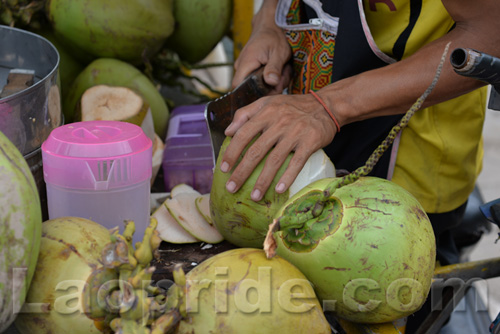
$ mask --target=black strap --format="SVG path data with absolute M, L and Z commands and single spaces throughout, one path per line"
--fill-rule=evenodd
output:
M 333 81 L 335 81 L 358 74 L 362 72 L 388 65 L 377 56 L 370 47 L 363 30 L 357 0 L 347 1 L 324 1 L 322 9 L 332 15 L 340 18 L 338 33 L 336 38 L 333 65 Z M 345 125 L 336 136 L 331 144 L 324 148 L 325 151 L 337 168 L 352 171 L 364 164 L 370 155 L 382 141 L 391 129 L 400 119 L 402 115 L 379 117 Z M 379 161 L 370 175 L 386 178 L 390 159 L 390 148 Z
M 410 0 L 410 14 L 409 21 L 408 25 L 398 38 L 393 47 L 393 55 L 396 60 L 401 60 L 404 54 L 405 48 L 411 33 L 412 32 L 421 13 L 422 7 L 422 0 Z

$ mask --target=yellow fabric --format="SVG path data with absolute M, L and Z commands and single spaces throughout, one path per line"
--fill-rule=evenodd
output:
M 379 49 L 388 55 L 393 56 L 392 50 L 394 45 L 409 23 L 410 19 L 410 0 L 363 0 L 366 19 L 373 37 Z M 404 57 L 412 54 L 422 46 L 446 34 L 453 26 L 454 22 L 447 12 L 440 0 L 422 0 L 422 8 L 415 26 L 406 45 Z
M 411 120 L 408 126 L 403 132 L 396 162 L 393 181 L 407 189 L 417 198 L 428 213 L 440 213 L 452 210 L 465 202 L 474 187 L 476 179 L 481 169 L 483 153 L 481 133 L 484 119 L 486 93 L 485 88 L 466 95 L 417 112 Z
M 393 181 L 410 191 L 420 201 L 427 213 L 440 213 L 453 210 L 465 202 L 474 187 L 476 179 L 482 167 L 482 129 L 485 115 L 487 91 L 486 87 L 460 97 L 417 112 L 410 121 L 408 128 L 403 131 L 400 144 L 393 177 Z M 381 50 L 391 56 L 394 44 L 401 33 L 409 25 L 409 0 L 367 0 L 363 2 L 367 21 L 375 41 Z M 403 58 L 413 53 L 421 46 L 443 35 L 452 28 L 454 23 L 439 0 L 423 0 L 422 10 L 406 46 Z
M 234 45 L 233 52 L 233 58 L 236 59 L 238 58 L 242 49 L 249 39 L 251 34 L 252 28 L 251 22 L 253 17 L 254 11 L 254 2 L 246 0 L 234 0 L 232 3 L 233 7 L 232 36 Z

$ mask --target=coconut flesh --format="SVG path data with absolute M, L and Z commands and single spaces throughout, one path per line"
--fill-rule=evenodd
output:
M 168 122 L 169 110 L 164 99 L 154 84 L 147 76 L 134 66 L 124 61 L 112 58 L 99 58 L 87 65 L 84 70 L 80 72 L 71 85 L 65 95 L 63 106 L 64 117 L 66 122 L 73 122 L 80 121 L 81 113 L 80 111 L 82 95 L 86 93 L 88 97 L 103 95 L 103 89 L 98 89 L 91 93 L 85 92 L 90 88 L 101 85 L 116 87 L 127 87 L 142 97 L 144 103 L 149 105 L 156 134 L 161 138 L 165 138 Z M 148 119 L 149 115 L 144 118 L 132 116 L 138 120 L 137 124 L 150 124 Z M 132 115 L 140 115 L 139 111 L 134 112 L 134 108 L 128 107 L 126 109 L 132 109 Z M 126 93 L 125 95 L 127 99 L 133 99 L 132 94 Z M 110 114 L 115 118 L 119 117 L 116 111 Z M 149 134 L 146 128 L 144 133 Z M 123 117 L 118 120 L 124 120 Z
M 157 229 L 160 238 L 164 241 L 176 244 L 201 242 L 212 243 L 218 243 L 224 240 L 223 236 L 218 232 L 211 219 L 208 202 L 210 194 L 202 194 L 187 184 L 178 184 L 171 190 L 170 194 L 159 207 L 155 210 L 151 216 L 157 220 Z
M 241 188 L 234 194 L 227 192 L 225 185 L 229 178 L 231 173 L 223 173 L 220 169 L 222 157 L 230 142 L 230 137 L 227 137 L 223 144 L 215 167 L 210 197 L 210 212 L 213 223 L 226 240 L 239 247 L 245 247 L 262 248 L 269 225 L 278 209 L 294 194 L 307 185 L 314 181 L 324 178 L 335 176 L 335 167 L 331 161 L 322 149 L 315 152 L 308 160 L 294 182 L 286 192 L 281 194 L 276 193 L 274 189 L 291 158 L 291 153 L 279 170 L 268 190 L 259 202 L 254 202 L 250 196 L 253 187 L 265 164 L 265 158 L 261 161 Z
M 97 85 L 87 89 L 81 97 L 80 104 L 81 121 L 105 120 L 118 121 L 125 121 L 140 126 L 146 135 L 154 142 L 155 138 L 154 123 L 149 105 L 141 96 L 128 87 L 119 86 Z
M 140 95 L 130 88 L 121 86 L 95 85 L 87 89 L 81 97 L 79 105 L 77 105 L 77 111 L 80 116 L 81 121 L 106 120 L 128 122 L 140 126 L 146 135 L 151 139 L 153 144 L 152 171 L 151 183 L 152 185 L 161 166 L 164 148 L 164 144 L 160 137 L 155 133 L 154 122 L 150 106 Z

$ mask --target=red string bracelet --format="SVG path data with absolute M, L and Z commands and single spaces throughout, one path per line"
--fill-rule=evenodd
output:
M 315 92 L 311 90 L 310 92 L 323 107 L 327 112 L 330 116 L 334 122 L 336 126 L 337 130 L 337 132 L 340 132 L 340 126 L 336 118 L 329 108 L 326 105 L 323 101 Z

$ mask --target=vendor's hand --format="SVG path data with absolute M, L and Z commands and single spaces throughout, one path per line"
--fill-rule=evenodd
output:
M 264 12 L 259 12 L 254 19 L 253 25 L 254 27 L 249 40 L 245 45 L 235 62 L 234 67 L 234 74 L 232 84 L 233 88 L 240 84 L 249 74 L 264 65 L 264 81 L 269 85 L 275 87 L 270 94 L 281 94 L 283 89 L 287 87 L 291 79 L 292 69 L 289 63 L 291 56 L 291 48 L 282 29 L 276 26 L 274 22 L 274 15 Z
M 264 97 L 249 105 L 238 110 L 230 126 L 226 129 L 225 134 L 233 137 L 223 157 L 221 168 L 222 172 L 229 172 L 235 165 L 246 146 L 259 134 L 259 138 L 249 147 L 244 156 L 233 172 L 226 185 L 227 190 L 232 193 L 237 191 L 268 152 L 270 153 L 252 191 L 251 198 L 256 201 L 261 199 L 269 187 L 279 168 L 284 162 L 290 152 L 295 152 L 286 170 L 278 182 L 274 190 L 279 193 L 285 192 L 293 182 L 310 156 L 316 151 L 330 143 L 336 133 L 336 128 L 335 124 L 328 114 L 311 94 L 304 95 L 276 95 Z

